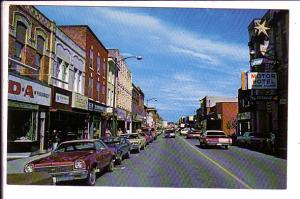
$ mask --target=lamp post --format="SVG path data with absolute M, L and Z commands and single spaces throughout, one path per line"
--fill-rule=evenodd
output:
M 118 69 L 119 63 L 125 60 L 130 58 L 134 58 L 138 60 L 142 60 L 142 56 L 127 56 L 129 57 L 125 57 L 119 60 L 117 60 L 116 56 L 113 60 L 115 68 L 114 69 L 114 93 L 113 110 L 113 135 L 116 136 L 116 121 L 117 123 L 116 118 L 117 120 L 116 115 L 116 85 L 117 87 L 116 82 L 116 80 L 118 72 Z

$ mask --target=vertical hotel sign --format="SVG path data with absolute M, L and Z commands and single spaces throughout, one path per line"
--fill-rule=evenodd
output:
M 243 90 L 247 90 L 247 76 L 246 78 L 247 74 L 247 72 L 246 74 L 243 70 L 241 73 L 241 89 Z
M 39 83 L 27 80 L 17 77 L 18 76 L 9 75 L 8 81 L 8 99 L 18 101 L 24 102 L 41 105 L 48 106 L 50 106 L 51 88 L 48 87 L 40 84 Z

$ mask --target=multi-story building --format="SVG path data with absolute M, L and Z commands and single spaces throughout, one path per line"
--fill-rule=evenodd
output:
M 88 117 L 88 97 L 84 96 L 85 86 L 85 64 L 86 54 L 85 50 L 78 45 L 57 27 L 55 29 L 55 45 L 54 49 L 55 51 L 54 60 L 52 64 L 51 77 L 50 83 L 52 86 L 52 102 L 50 110 L 50 139 L 53 139 L 57 136 L 62 141 L 73 139 L 85 138 L 84 131 L 87 126 L 86 121 Z
M 132 85 L 133 89 L 132 90 L 132 120 L 133 132 L 142 127 L 143 122 L 144 118 L 144 94 L 142 90 L 138 87 L 133 84 Z
M 102 43 L 90 28 L 86 25 L 69 25 L 67 26 L 60 26 L 60 29 L 82 48 L 84 49 L 86 54 L 85 79 L 85 86 L 84 93 L 88 98 L 88 108 L 90 117 L 87 132 L 88 130 L 88 138 L 98 137 L 104 134 L 106 126 L 107 120 L 108 119 L 105 115 L 106 111 L 106 102 L 107 80 L 107 73 L 108 51 Z
M 123 131 L 127 131 L 132 132 L 132 76 L 127 64 L 120 53 L 118 49 L 109 49 L 109 57 L 116 61 L 115 62 L 118 68 L 117 83 L 117 93 L 116 91 L 117 99 L 116 97 L 117 103 L 117 110 L 118 118 L 117 116 L 118 122 L 118 128 L 122 129 Z
M 206 96 L 200 100 L 200 109 L 197 110 L 197 117 L 196 115 L 197 121 L 197 126 L 204 130 L 211 129 L 221 129 L 222 127 L 221 122 L 221 117 L 220 119 L 218 115 L 216 117 L 216 104 L 219 102 L 228 102 L 228 103 L 232 102 L 237 103 L 238 99 L 236 98 L 223 97 L 213 96 Z
M 8 102 L 8 129 L 7 133 L 8 149 L 8 158 L 10 153 L 21 152 L 30 152 L 38 150 L 44 150 L 47 146 L 47 141 L 45 138 L 48 134 L 48 122 L 49 108 L 51 100 L 51 89 L 48 85 L 48 81 L 51 73 L 50 69 L 53 61 L 54 41 L 54 30 L 55 24 L 33 6 L 23 6 L 11 5 L 9 8 L 9 53 Z
M 289 12 L 286 10 L 270 10 L 260 19 L 255 19 L 250 23 L 248 28 L 249 34 L 250 69 L 248 73 L 248 85 L 247 89 L 251 90 L 251 102 L 254 106 L 251 110 L 251 123 L 252 131 L 258 133 L 275 133 L 276 150 L 278 154 L 283 157 L 286 157 L 287 142 L 287 113 L 288 81 L 288 60 Z

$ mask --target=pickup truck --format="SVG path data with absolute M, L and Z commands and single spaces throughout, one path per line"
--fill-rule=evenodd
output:
M 225 148 L 226 150 L 232 143 L 232 139 L 226 135 L 223 131 L 217 130 L 208 130 L 201 134 L 199 140 L 201 149 L 202 148 L 209 146 L 220 146 Z

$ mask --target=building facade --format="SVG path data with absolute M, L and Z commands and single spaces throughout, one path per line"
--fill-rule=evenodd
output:
M 89 109 L 88 130 L 87 128 L 88 133 L 87 138 L 99 137 L 104 134 L 105 130 L 107 126 L 107 122 L 108 118 L 106 114 L 107 107 L 106 104 L 107 82 L 107 71 L 108 55 L 108 51 L 102 43 L 93 32 L 87 25 L 75 25 L 73 26 L 60 26 L 60 29 L 67 35 L 77 44 L 84 49 L 86 54 L 85 77 L 85 86 L 84 93 L 88 98 L 88 111 Z
M 126 131 L 132 132 L 132 76 L 127 64 L 120 53 L 118 49 L 109 49 L 109 57 L 111 57 L 118 64 L 116 64 L 118 68 L 117 77 L 117 83 L 116 81 L 117 87 L 116 96 L 117 104 L 116 106 L 118 124 L 117 122 L 117 128 L 120 129 L 125 132 Z
M 141 129 L 143 125 L 144 115 L 144 94 L 142 90 L 138 87 L 133 84 L 132 85 L 133 89 L 132 90 L 132 128 L 133 132 L 136 132 L 137 129 Z
M 275 135 L 276 151 L 279 156 L 286 157 L 287 143 L 287 117 L 288 95 L 288 59 L 289 17 L 289 12 L 286 10 L 270 10 L 260 19 L 255 19 L 250 23 L 248 28 L 249 34 L 250 69 L 248 73 L 248 85 L 247 89 L 251 90 L 251 104 L 253 104 L 253 108 L 251 112 L 251 121 L 252 131 L 258 133 L 274 133 Z M 258 84 L 258 79 L 270 82 L 269 84 Z M 256 74 L 255 81 L 253 81 L 253 74 Z M 269 79 L 266 75 L 270 75 Z M 266 77 L 261 76 L 265 74 Z
M 8 130 L 7 134 L 8 142 L 8 153 L 24 152 L 32 152 L 38 150 L 43 150 L 48 147 L 46 138 L 49 133 L 48 126 L 49 109 L 51 98 L 51 89 L 48 85 L 48 81 L 50 77 L 50 70 L 53 59 L 54 43 L 54 30 L 55 24 L 40 12 L 34 6 L 21 6 L 11 5 L 9 8 L 9 55 L 8 100 Z
M 52 90 L 52 102 L 50 110 L 50 134 L 49 139 L 55 142 L 56 136 L 60 141 L 64 141 L 74 139 L 82 139 L 86 137 L 85 130 L 88 125 L 87 121 L 88 117 L 88 97 L 84 96 L 85 86 L 85 66 L 86 52 L 78 45 L 57 27 L 55 30 L 55 44 L 54 51 L 55 49 L 54 60 L 52 66 L 50 83 Z

